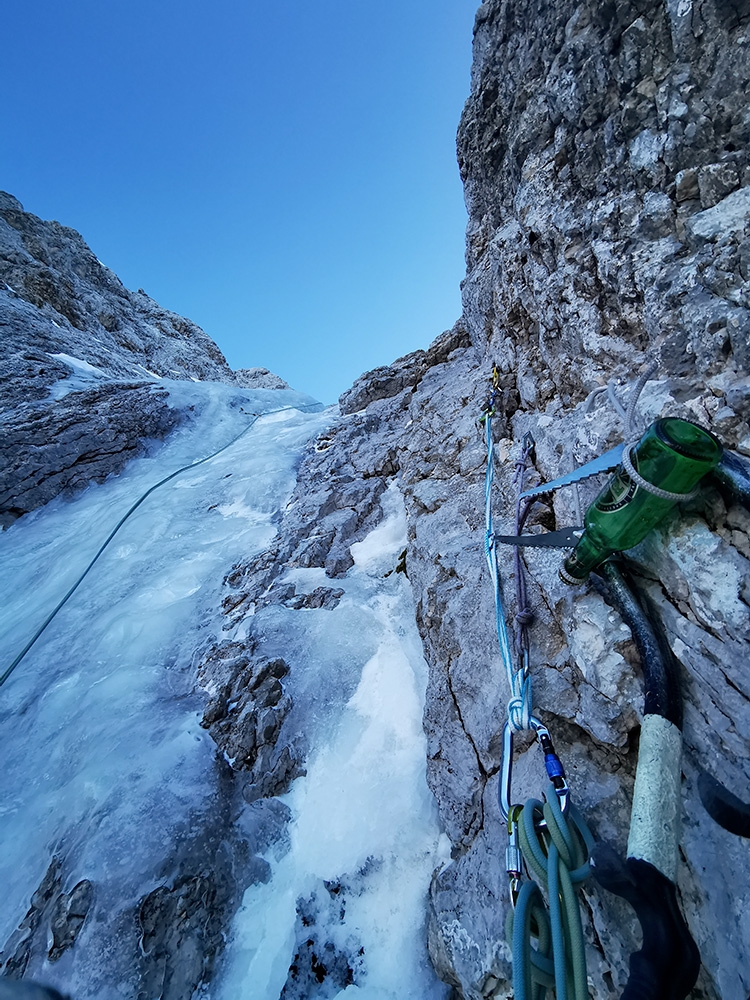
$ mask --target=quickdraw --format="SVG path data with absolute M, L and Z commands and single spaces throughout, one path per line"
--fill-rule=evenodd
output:
M 554 986 L 559 1000 L 586 1000 L 588 995 L 584 944 L 576 890 L 589 873 L 589 854 L 593 844 L 590 832 L 572 803 L 564 768 L 555 750 L 548 728 L 533 714 L 528 627 L 534 615 L 527 606 L 523 567 L 517 550 L 515 572 L 517 608 L 516 666 L 513 658 L 502 597 L 502 589 L 492 517 L 492 489 L 494 478 L 494 449 L 492 425 L 499 388 L 499 371 L 494 365 L 491 392 L 480 419 L 484 425 L 487 447 L 487 465 L 485 485 L 485 552 L 494 590 L 497 634 L 511 694 L 503 731 L 503 758 L 498 797 L 501 813 L 508 829 L 506 864 L 511 904 L 506 933 L 512 948 L 514 989 L 517 1000 L 534 1000 L 545 988 Z M 514 731 L 533 730 L 542 750 L 549 784 L 545 803 L 532 798 L 522 806 L 512 801 L 513 740 Z M 526 435 L 516 467 L 516 481 L 521 493 L 526 465 L 534 449 L 533 439 Z M 521 531 L 530 505 L 519 500 L 516 509 L 516 533 Z M 522 881 L 525 866 L 529 868 L 535 879 Z M 540 884 L 547 891 L 549 911 L 544 904 Z

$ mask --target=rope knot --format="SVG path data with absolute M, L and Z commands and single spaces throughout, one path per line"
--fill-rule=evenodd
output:
M 531 729 L 532 701 L 531 678 L 524 675 L 522 671 L 518 671 L 509 678 L 512 694 L 507 707 L 508 718 L 511 728 L 516 731 L 522 731 Z
M 529 606 L 523 608 L 516 614 L 515 619 L 518 624 L 522 626 L 527 626 L 533 622 L 535 615 L 533 610 Z

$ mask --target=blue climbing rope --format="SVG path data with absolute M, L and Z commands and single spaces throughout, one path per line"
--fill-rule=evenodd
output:
M 485 553 L 494 589 L 496 626 L 501 652 L 511 693 L 503 736 L 503 759 L 498 795 L 501 813 L 507 824 L 509 841 L 505 856 L 512 905 L 505 930 L 511 946 L 515 1000 L 544 1000 L 547 990 L 554 988 L 558 1000 L 587 1000 L 588 994 L 584 944 L 576 890 L 589 873 L 589 854 L 594 841 L 579 811 L 571 805 L 565 771 L 554 749 L 548 729 L 533 714 L 528 628 L 533 615 L 527 604 L 523 567 L 518 549 L 515 554 L 517 645 L 518 667 L 514 666 L 502 597 L 502 589 L 492 519 L 492 490 L 495 476 L 492 425 L 499 385 L 498 368 L 493 368 L 492 391 L 482 414 L 487 448 L 487 464 L 485 480 Z M 534 730 L 544 755 L 545 766 L 550 782 L 545 803 L 531 799 L 523 806 L 512 804 L 513 731 Z M 525 437 L 517 463 L 515 481 L 522 494 L 524 473 L 535 444 L 529 434 Z M 515 531 L 520 534 L 532 502 L 521 503 L 520 496 L 516 504 Z M 524 862 L 536 880 L 522 881 Z M 540 885 L 545 888 L 549 902 L 546 906 Z
M 494 445 L 492 433 L 492 421 L 497 391 L 497 368 L 493 373 L 493 390 L 482 418 L 484 423 L 487 449 L 487 459 L 485 483 L 485 554 L 494 590 L 496 628 L 503 662 L 511 694 L 507 710 L 510 723 L 515 730 L 527 730 L 531 728 L 532 702 L 532 685 L 526 661 L 518 668 L 514 667 L 502 595 L 502 590 L 492 518 L 492 489 L 494 481 Z

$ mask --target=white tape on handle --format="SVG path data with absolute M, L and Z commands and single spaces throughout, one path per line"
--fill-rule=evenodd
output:
M 682 733 L 675 725 L 659 715 L 645 715 L 642 725 L 627 850 L 627 856 L 648 861 L 674 883 L 676 879 L 680 830 L 681 800 L 681 767 Z

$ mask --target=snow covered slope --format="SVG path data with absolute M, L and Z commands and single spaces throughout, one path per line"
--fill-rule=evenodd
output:
M 244 994 L 258 999 L 307 996 L 324 969 L 329 997 L 351 986 L 360 997 L 443 997 L 428 961 L 424 929 L 426 892 L 440 853 L 439 829 L 425 778 L 425 750 L 421 722 L 426 674 L 408 583 L 394 568 L 405 543 L 405 517 L 398 493 L 388 496 L 386 520 L 355 548 L 356 566 L 328 606 L 270 607 L 232 627 L 221 609 L 221 580 L 235 563 L 267 548 L 292 488 L 303 447 L 328 427 L 334 415 L 293 391 L 248 390 L 207 382 L 167 384 L 170 406 L 193 412 L 155 453 L 132 461 L 124 472 L 66 502 L 59 499 L 17 521 L 0 536 L 0 663 L 5 667 L 88 564 L 116 523 L 155 483 L 188 466 L 146 498 L 121 527 L 82 583 L 0 689 L 0 725 L 3 905 L 0 919 L 3 971 L 56 985 L 76 998 L 187 997 L 202 985 L 217 1000 Z M 194 667 L 214 645 L 252 648 L 249 626 L 265 641 L 266 663 L 282 656 L 296 668 L 268 692 L 267 713 L 286 705 L 279 747 L 295 743 L 307 758 L 307 770 L 280 799 L 244 794 L 241 761 L 234 770 L 206 731 L 205 698 Z M 326 582 L 323 569 L 300 569 L 286 575 L 298 597 Z M 243 671 L 244 685 L 262 686 L 257 662 Z M 232 441 L 216 458 L 194 464 Z

